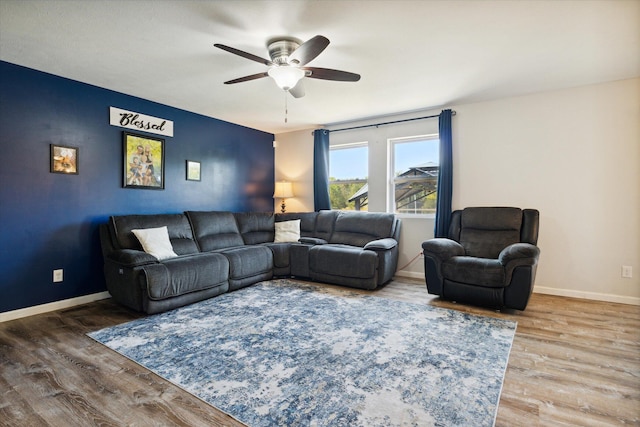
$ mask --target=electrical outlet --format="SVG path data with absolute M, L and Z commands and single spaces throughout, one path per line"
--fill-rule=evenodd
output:
M 57 270 L 53 270 L 53 282 L 55 283 L 64 281 L 63 280 L 63 269 L 55 269 Z
M 622 277 L 625 278 L 632 278 L 632 266 L 627 266 L 623 265 L 622 268 Z

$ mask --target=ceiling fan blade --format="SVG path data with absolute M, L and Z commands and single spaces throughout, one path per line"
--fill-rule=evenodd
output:
M 300 79 L 294 88 L 289 89 L 289 93 L 295 98 L 300 98 L 304 96 L 305 96 L 305 90 L 304 83 L 303 79 Z
M 247 52 L 245 52 L 235 48 L 220 44 L 214 44 L 214 46 L 221 49 L 226 51 L 240 56 L 263 64 L 269 66 L 274 65 L 271 61 L 252 54 Z
M 312 67 L 304 67 L 303 70 L 312 72 L 305 77 L 318 79 L 340 81 L 350 82 L 354 82 L 359 81 L 361 76 L 358 74 L 338 70 L 322 68 Z
M 317 35 L 299 46 L 289 57 L 289 62 L 294 63 L 300 66 L 304 66 L 305 65 L 314 59 L 329 45 L 330 42 L 325 36 Z
M 253 80 L 265 77 L 269 77 L 267 72 L 262 72 L 264 73 L 259 73 L 239 78 L 224 82 L 224 84 L 232 84 L 244 82 Z

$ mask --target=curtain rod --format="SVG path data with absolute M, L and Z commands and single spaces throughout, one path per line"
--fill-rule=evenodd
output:
M 365 125 L 339 129 L 333 130 L 327 130 L 332 133 L 337 132 L 364 128 L 371 127 L 376 127 L 386 125 L 399 123 L 412 121 L 426 119 L 439 117 L 441 115 L 437 114 L 438 115 L 433 115 L 414 118 L 408 119 L 399 120 L 374 124 Z M 456 111 L 452 111 L 452 116 L 456 115 Z

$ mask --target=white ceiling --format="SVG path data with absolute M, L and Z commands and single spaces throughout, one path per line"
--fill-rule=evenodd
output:
M 640 76 L 640 0 L 568 1 L 545 0 L 529 1 L 506 0 L 418 1 L 198 1 L 0 0 L 0 59 L 14 63 L 272 133 L 281 133 L 339 122 L 636 77 Z M 288 123 L 284 123 L 285 94 L 268 78 L 227 86 L 223 81 L 267 70 L 265 66 L 212 47 L 219 42 L 267 58 L 266 41 L 275 36 L 293 36 L 304 41 L 319 33 L 332 41 L 326 50 L 308 65 L 361 73 L 361 81 L 352 83 L 305 79 L 306 96 L 300 99 L 288 98 Z

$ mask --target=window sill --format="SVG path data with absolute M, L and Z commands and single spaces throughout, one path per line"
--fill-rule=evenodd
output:
M 397 212 L 396 217 L 402 219 L 431 219 L 435 220 L 435 214 L 416 214 L 402 213 L 398 213 Z

